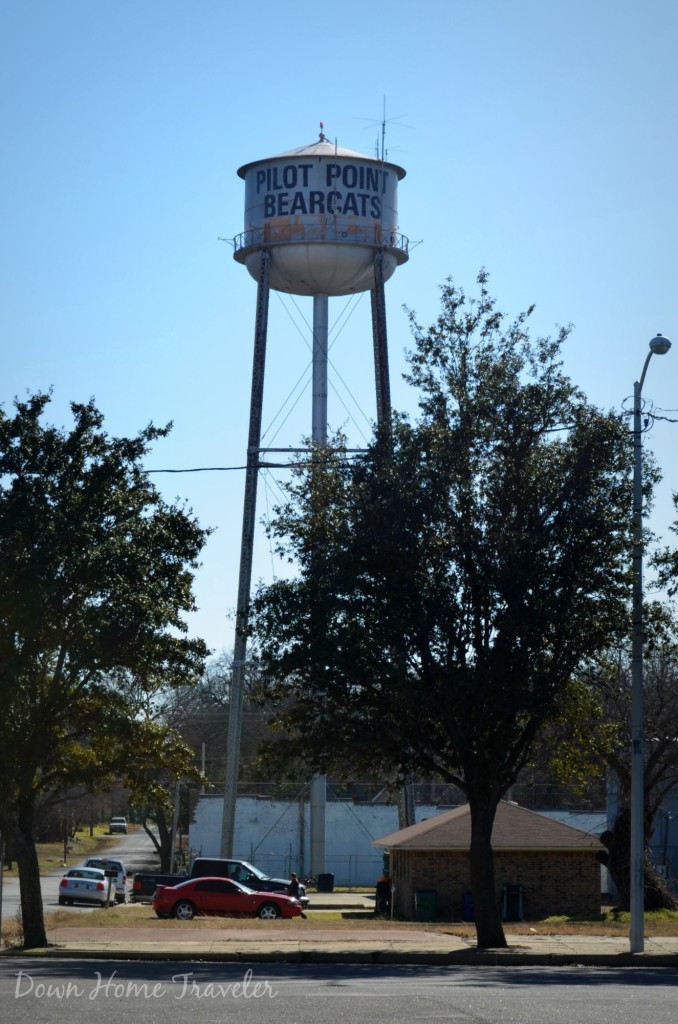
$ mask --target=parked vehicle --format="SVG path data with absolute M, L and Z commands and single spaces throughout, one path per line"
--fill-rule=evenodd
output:
M 128 828 L 127 819 L 124 817 L 111 817 L 109 824 L 109 834 L 127 834 Z
M 160 885 L 175 886 L 181 882 L 189 879 L 188 872 L 181 875 L 157 873 L 142 872 L 134 874 L 130 898 L 131 903 L 150 903 L 156 890 Z
M 95 903 L 99 905 L 106 905 L 108 896 L 108 881 L 103 871 L 97 868 L 75 867 L 68 870 L 59 883 L 59 892 L 58 901 L 61 906 L 76 903 Z
M 152 906 L 157 916 L 161 918 L 173 917 L 180 920 L 190 920 L 196 916 L 258 917 L 263 920 L 290 919 L 302 915 L 302 906 L 298 899 L 279 893 L 255 892 L 231 879 L 216 877 L 204 877 L 184 881 L 174 886 L 159 885 L 153 897 Z
M 246 861 L 230 859 L 197 857 L 194 861 L 189 874 L 173 875 L 158 873 L 136 873 L 133 880 L 131 902 L 151 902 L 155 889 L 160 885 L 175 886 L 188 879 L 207 877 L 229 878 L 240 883 L 253 891 L 282 893 L 286 894 L 291 880 L 270 877 Z M 304 884 L 300 883 L 298 899 L 305 910 L 310 904 Z
M 115 870 L 116 876 L 113 881 L 115 890 L 115 899 L 117 903 L 124 903 L 126 899 L 127 873 L 124 863 L 119 860 L 111 858 L 93 856 L 86 859 L 82 866 L 85 867 L 97 868 L 104 872 Z

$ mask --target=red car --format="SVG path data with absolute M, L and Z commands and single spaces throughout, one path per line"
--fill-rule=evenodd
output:
M 256 892 L 233 880 L 215 877 L 204 877 L 185 881 L 175 886 L 159 885 L 152 898 L 152 907 L 159 918 L 173 917 L 182 920 L 190 920 L 197 915 L 216 915 L 238 917 L 257 917 L 264 920 L 272 920 L 280 918 L 293 918 L 301 915 L 303 907 L 297 899 L 280 893 Z

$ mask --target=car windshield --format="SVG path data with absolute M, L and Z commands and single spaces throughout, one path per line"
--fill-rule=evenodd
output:
M 102 870 L 113 870 L 120 871 L 121 867 L 120 863 L 115 861 L 91 859 L 88 862 L 88 866 L 99 868 Z
M 250 871 L 257 879 L 262 880 L 266 880 L 270 877 L 266 874 L 247 862 L 242 862 L 242 867 Z

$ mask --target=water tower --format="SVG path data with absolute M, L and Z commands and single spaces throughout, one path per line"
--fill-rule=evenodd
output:
M 257 284 L 254 350 L 241 551 L 237 605 L 221 848 L 221 857 L 232 857 L 240 740 L 242 698 L 255 523 L 257 478 L 262 450 L 260 444 L 269 295 L 270 289 L 313 298 L 313 366 L 312 441 L 323 445 L 327 438 L 328 297 L 371 291 L 373 345 L 378 422 L 390 417 L 390 400 L 384 283 L 408 257 L 408 240 L 398 231 L 397 184 L 405 175 L 404 169 L 381 158 L 372 158 L 332 144 L 321 131 L 318 142 L 282 154 L 243 165 L 237 172 L 245 182 L 245 231 L 234 239 L 234 259 L 245 265 Z M 324 804 L 317 782 L 311 797 L 311 872 L 324 871 L 324 840 L 314 828 L 314 809 Z M 314 862 L 314 841 L 319 851 Z

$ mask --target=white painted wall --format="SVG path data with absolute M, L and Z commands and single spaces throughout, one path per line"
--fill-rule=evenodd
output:
M 247 860 L 273 876 L 289 877 L 290 870 L 304 875 L 310 866 L 310 803 L 289 802 L 244 797 L 237 800 L 233 857 Z M 382 851 L 372 845 L 373 840 L 398 830 L 398 814 L 396 805 L 378 805 L 355 804 L 349 801 L 328 801 L 326 807 L 326 872 L 334 874 L 336 885 L 373 886 L 381 872 L 383 863 Z M 189 845 L 192 856 L 219 856 L 223 800 L 222 796 L 204 796 L 199 799 L 189 831 Z M 419 807 L 417 811 L 417 821 L 439 812 L 439 808 Z

